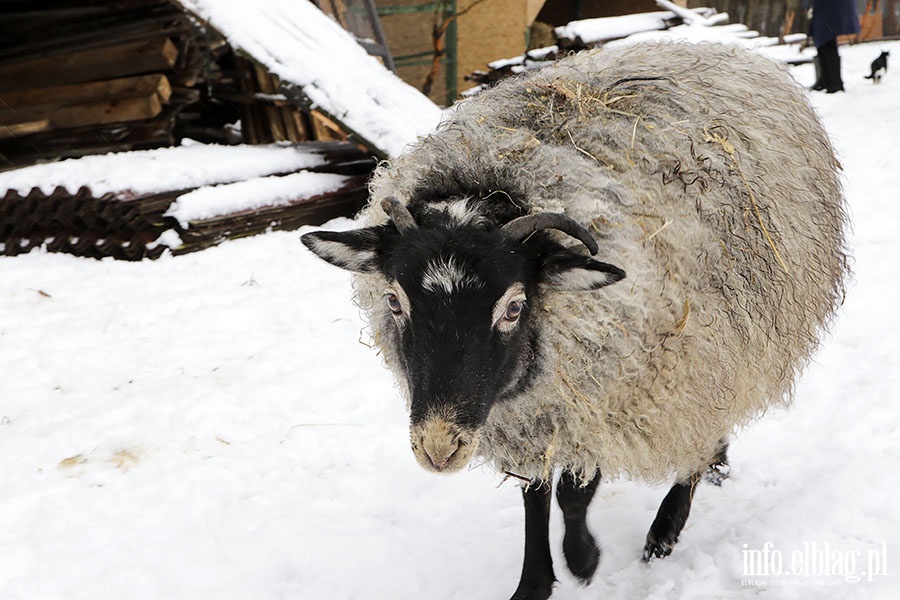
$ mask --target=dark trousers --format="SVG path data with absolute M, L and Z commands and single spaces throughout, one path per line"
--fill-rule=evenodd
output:
M 833 39 L 827 43 L 817 48 L 816 66 L 817 68 L 817 80 L 814 89 L 824 89 L 826 92 L 831 93 L 844 90 L 841 74 L 841 59 L 838 53 L 838 48 L 837 39 Z

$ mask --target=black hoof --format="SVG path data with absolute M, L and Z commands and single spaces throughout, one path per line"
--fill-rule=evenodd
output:
M 580 532 L 565 535 L 563 543 L 563 552 L 569 569 L 576 578 L 584 585 L 590 584 L 599 563 L 600 551 L 594 539 L 586 529 Z
M 703 480 L 713 485 L 718 487 L 722 485 L 723 481 L 730 477 L 730 466 L 726 463 L 712 464 L 703 474 Z
M 531 582 L 521 581 L 517 589 L 510 600 L 546 600 L 550 598 L 554 581 L 548 581 Z
M 674 536 L 674 539 L 668 538 L 658 539 L 652 532 L 648 534 L 642 554 L 642 560 L 647 563 L 656 558 L 664 558 L 671 554 L 677 541 L 677 535 Z

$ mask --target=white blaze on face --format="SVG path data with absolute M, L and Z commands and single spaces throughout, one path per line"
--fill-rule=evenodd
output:
M 423 289 L 436 293 L 441 292 L 449 294 L 456 290 L 466 287 L 483 287 L 482 282 L 474 275 L 465 271 L 453 258 L 445 259 L 441 258 L 430 262 L 426 267 L 423 274 L 422 283 Z
M 433 203 L 429 205 L 429 210 L 433 210 L 445 213 L 453 222 L 457 226 L 461 226 L 479 225 L 485 221 L 485 217 L 477 210 L 477 206 L 470 204 L 468 197 L 463 199 L 451 200 Z

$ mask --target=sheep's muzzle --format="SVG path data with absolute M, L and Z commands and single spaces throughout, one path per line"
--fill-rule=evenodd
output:
M 462 427 L 443 417 L 437 416 L 432 416 L 420 423 L 412 424 L 410 433 L 412 450 L 419 464 L 428 471 L 447 474 L 457 472 L 465 467 L 476 451 L 478 444 L 476 432 L 470 429 Z

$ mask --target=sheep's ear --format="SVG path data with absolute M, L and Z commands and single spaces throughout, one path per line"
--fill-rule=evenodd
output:
M 626 276 L 623 270 L 613 265 L 595 260 L 579 254 L 565 250 L 561 250 L 543 258 L 541 269 L 541 283 L 561 291 L 585 291 L 594 290 L 618 282 Z
M 312 232 L 301 236 L 302 243 L 311 251 L 324 260 L 343 269 L 355 272 L 369 274 L 378 272 L 380 265 L 380 255 L 381 241 L 378 228 L 368 228 L 341 232 L 323 231 Z

